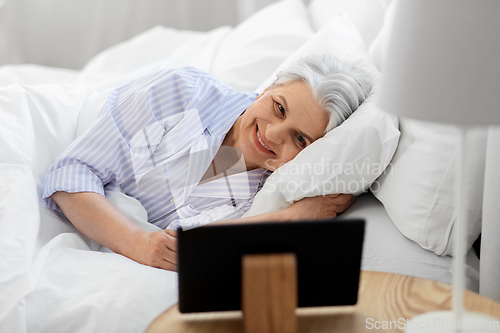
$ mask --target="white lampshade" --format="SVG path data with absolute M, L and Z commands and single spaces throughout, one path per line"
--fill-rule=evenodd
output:
M 500 0 L 394 0 L 394 15 L 388 23 L 389 34 L 382 64 L 383 76 L 377 102 L 380 108 L 401 116 L 423 120 L 463 125 L 490 125 L 500 123 Z M 453 311 L 430 312 L 414 317 L 406 328 L 406 332 L 456 332 L 455 328 L 449 327 L 445 330 L 439 325 L 428 327 L 427 322 L 437 323 L 452 322 L 469 324 L 459 332 L 475 332 L 474 328 L 488 321 L 497 319 L 483 314 L 464 311 L 463 303 L 463 291 L 465 286 L 466 222 L 467 211 L 462 181 L 463 169 L 466 159 L 464 151 L 465 128 L 461 132 L 458 154 L 455 195 L 455 204 L 458 210 L 457 218 L 455 223 L 453 288 Z M 500 332 L 499 328 L 490 331 Z
M 470 125 L 491 125 L 500 122 L 500 0 L 405 0 L 394 3 L 396 14 L 390 23 L 390 33 L 383 61 L 383 78 L 377 104 L 383 109 L 401 116 L 430 121 Z

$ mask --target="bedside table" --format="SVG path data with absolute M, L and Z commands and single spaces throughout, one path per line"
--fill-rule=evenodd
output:
M 301 308 L 296 310 L 298 317 L 298 333 L 312 332 L 316 333 L 325 332 L 331 333 L 338 332 L 402 332 L 408 319 L 425 312 L 441 310 L 449 310 L 451 306 L 451 285 L 425 279 L 390 273 L 367 271 L 361 271 L 358 302 L 355 306 L 346 306 L 314 308 Z M 154 320 L 145 333 L 175 332 L 190 333 L 231 333 L 244 332 L 241 311 L 188 314 L 180 314 L 175 304 Z M 481 312 L 497 317 L 500 325 L 500 304 L 471 291 L 465 291 L 465 308 L 470 311 Z

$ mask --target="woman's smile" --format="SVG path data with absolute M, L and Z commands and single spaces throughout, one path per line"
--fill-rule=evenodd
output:
M 264 143 L 264 140 L 260 134 L 258 126 L 256 126 L 256 136 L 257 140 L 256 144 L 257 148 L 267 154 L 271 154 L 275 155 L 275 153 L 270 149 L 266 143 Z

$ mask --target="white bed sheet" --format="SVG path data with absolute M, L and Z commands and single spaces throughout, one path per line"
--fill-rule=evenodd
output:
M 116 254 L 96 251 L 100 246 L 79 233 L 64 217 L 45 207 L 41 199 L 43 177 L 52 160 L 75 138 L 79 113 L 103 91 L 133 77 L 167 66 L 192 65 L 208 71 L 218 45 L 231 28 L 225 27 L 206 33 L 175 32 L 171 29 L 158 27 L 100 54 L 81 72 L 30 65 L 5 66 L 0 69 L 0 259 L 0 332 L 141 332 L 159 314 L 177 301 L 177 277 L 175 273 L 144 266 Z M 168 43 L 170 48 L 158 48 L 158 43 Z
M 100 246 L 82 235 L 60 215 L 44 207 L 41 199 L 42 179 L 49 165 L 56 155 L 75 138 L 79 111 L 94 100 L 99 93 L 131 77 L 170 65 L 193 65 L 207 71 L 221 41 L 231 28 L 225 27 L 204 34 L 180 32 L 158 27 L 99 55 L 81 72 L 47 68 L 30 65 L 0 67 L 0 325 L 0 332 L 141 332 L 159 314 L 177 301 L 177 275 L 173 273 L 141 265 L 122 256 L 99 250 Z M 343 216 L 364 217 L 368 219 L 368 224 L 363 263 L 365 269 L 388 271 L 424 277 L 450 282 L 450 258 L 437 256 L 423 249 L 400 234 L 388 218 L 381 204 L 369 196 L 362 196 Z M 477 288 L 477 260 L 472 257 L 469 263 L 469 288 Z M 157 48 L 158 41 L 165 42 L 172 40 L 169 49 Z M 140 206 L 136 206 L 138 219 L 144 214 Z
M 366 220 L 365 238 L 362 259 L 362 269 L 408 275 L 448 283 L 452 282 L 452 258 L 448 256 L 437 256 L 432 252 L 425 250 L 415 242 L 405 237 L 397 228 L 389 217 L 383 205 L 370 193 L 365 193 L 358 197 L 351 207 L 338 218 L 344 219 L 349 218 L 362 218 Z M 472 248 L 466 257 L 466 287 L 478 293 L 479 287 L 479 259 Z

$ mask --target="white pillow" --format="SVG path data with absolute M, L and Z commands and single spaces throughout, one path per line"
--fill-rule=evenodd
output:
M 240 91 L 254 91 L 288 56 L 294 52 L 312 36 L 314 32 L 310 26 L 306 8 L 302 0 L 285 0 L 277 2 L 265 7 L 238 25 L 233 30 L 222 42 L 214 59 L 213 66 L 210 73 L 217 77 L 222 83 L 230 86 L 234 89 Z
M 313 28 L 317 31 L 329 22 L 329 20 L 341 13 L 346 13 L 349 17 L 363 39 L 368 48 L 382 27 L 384 21 L 385 13 L 391 0 L 312 0 L 308 6 L 309 15 Z
M 400 231 L 407 237 L 426 249 L 440 255 L 452 255 L 453 227 L 457 212 L 454 189 L 456 174 L 455 169 L 456 165 L 455 156 L 458 148 L 459 136 L 457 127 L 451 125 L 437 124 L 408 119 L 400 119 L 401 137 L 389 171 L 377 180 L 378 187 L 373 187 L 372 192 L 383 204 L 389 216 Z M 468 250 L 479 235 L 482 212 L 482 203 L 484 179 L 486 136 L 486 130 L 475 130 L 468 133 L 467 174 L 461 177 L 465 184 L 468 218 Z M 383 69 L 382 65 L 394 11 L 392 4 L 387 13 L 387 18 L 379 35 L 373 43 L 370 52 L 379 68 Z
M 222 41 L 233 29 L 227 25 L 207 32 L 199 32 L 180 30 L 157 26 L 130 39 L 107 49 L 101 52 L 90 60 L 79 74 L 78 82 L 89 85 L 100 91 L 114 88 L 141 76 L 169 67 L 192 66 L 208 73 L 212 65 L 216 51 Z
M 372 192 L 384 205 L 388 214 L 394 223 L 403 234 L 426 249 L 440 255 L 452 254 L 453 228 L 457 212 L 454 193 L 456 158 L 459 140 L 458 128 L 452 125 L 437 124 L 402 118 L 400 121 L 401 137 L 389 171 L 379 178 L 376 186 L 372 186 Z M 479 235 L 482 209 L 486 131 L 477 129 L 468 133 L 467 175 L 461 177 L 464 182 L 467 199 L 468 225 L 468 250 Z
M 378 34 L 373 41 L 369 48 L 369 52 L 373 59 L 375 65 L 379 71 L 383 72 L 382 61 L 385 57 L 385 52 L 387 48 L 388 36 L 389 31 L 392 20 L 393 21 L 395 14 L 395 7 L 394 2 L 387 8 L 386 15 L 384 19 L 384 23 Z
M 400 134 L 398 129 L 396 117 L 378 110 L 374 105 L 375 86 L 366 101 L 341 125 L 334 129 L 302 151 L 291 161 L 276 170 L 268 179 L 263 188 L 256 196 L 252 207 L 244 216 L 250 216 L 286 208 L 295 201 L 311 196 L 330 193 L 351 193 L 357 195 L 365 191 L 379 176 L 389 163 L 395 151 Z M 371 63 L 362 39 L 346 15 L 336 17 L 318 32 L 302 47 L 284 62 L 281 68 L 308 52 L 330 52 L 342 60 L 349 62 L 370 72 L 377 81 L 377 71 Z M 276 72 L 258 89 L 259 93 L 274 80 Z

